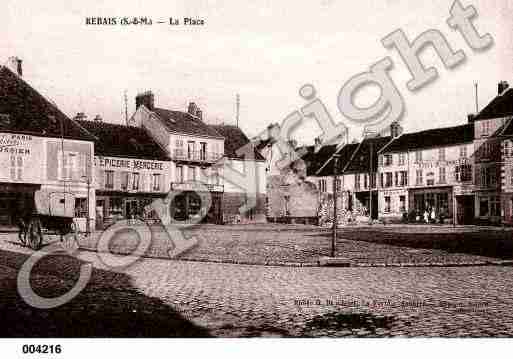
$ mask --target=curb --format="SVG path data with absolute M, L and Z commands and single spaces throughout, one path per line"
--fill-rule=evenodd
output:
M 513 266 L 513 260 L 497 260 L 466 262 L 423 262 L 371 263 L 353 262 L 346 258 L 336 258 L 332 259 L 328 257 L 321 258 L 317 261 L 303 262 L 267 261 L 251 261 L 223 259 L 182 258 L 172 258 L 161 256 L 145 254 L 140 257 L 147 259 L 169 260 L 187 262 L 244 265 L 260 266 L 279 267 L 294 267 L 298 268 L 305 267 L 317 267 L 346 268 L 416 268 L 439 267 L 465 267 L 488 266 Z M 80 250 L 91 252 L 99 252 L 96 250 L 85 247 L 79 247 Z M 114 255 L 127 255 L 123 253 L 110 252 Z

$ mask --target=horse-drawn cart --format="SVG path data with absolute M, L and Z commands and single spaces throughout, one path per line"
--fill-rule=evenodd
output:
M 42 190 L 39 190 L 34 193 L 34 197 L 27 198 L 21 206 L 23 209 L 19 214 L 18 222 L 19 228 L 19 239 L 24 246 L 28 246 L 35 250 L 40 249 L 43 242 L 43 234 L 57 234 L 61 236 L 61 241 L 67 246 L 74 245 L 78 245 L 78 231 L 76 223 L 73 220 L 74 215 L 75 197 L 73 193 Z

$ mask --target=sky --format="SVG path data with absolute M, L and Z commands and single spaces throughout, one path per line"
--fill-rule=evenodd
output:
M 189 101 L 194 101 L 200 106 L 207 122 L 235 124 L 235 97 L 240 94 L 240 126 L 249 137 L 259 134 L 271 123 L 281 123 L 285 116 L 307 104 L 298 94 L 299 87 L 307 83 L 313 84 L 335 121 L 345 121 L 337 106 L 337 95 L 347 80 L 388 55 L 395 64 L 390 74 L 404 100 L 406 111 L 401 124 L 406 132 L 466 123 L 468 114 L 475 111 L 474 83 L 478 82 L 478 98 L 481 109 L 496 95 L 498 80 L 510 80 L 513 84 L 513 0 L 462 0 L 463 6 L 474 5 L 478 13 L 474 23 L 480 34 L 491 33 L 495 44 L 487 51 L 476 53 L 469 48 L 460 34 L 446 25 L 452 0 L 413 1 L 409 0 L 374 0 L 248 1 L 207 0 L 169 1 L 87 1 L 63 0 L 39 1 L 5 0 L 0 18 L 0 63 L 4 63 L 10 55 L 23 59 L 24 78 L 68 115 L 84 112 L 92 120 L 98 113 L 107 122 L 124 123 L 124 92 L 128 93 L 128 114 L 135 112 L 135 95 L 148 89 L 154 92 L 156 106 L 185 111 Z M 428 29 L 437 29 L 443 33 L 454 50 L 464 50 L 466 62 L 452 70 L 446 70 L 433 50 L 427 49 L 420 55 L 425 64 L 436 66 L 439 78 L 414 94 L 405 87 L 411 76 L 396 51 L 384 48 L 380 40 L 396 29 L 402 29 L 411 41 Z M 166 23 L 149 26 L 86 26 L 86 17 L 143 16 L 167 22 L 169 18 L 198 17 L 206 21 L 204 26 L 171 26 Z M 320 131 L 313 119 L 304 122 L 293 135 L 301 145 L 311 143 Z M 361 106 L 372 104 L 380 94 L 376 88 L 368 87 L 359 92 L 355 102 Z M 351 137 L 358 137 L 360 129 L 351 127 Z

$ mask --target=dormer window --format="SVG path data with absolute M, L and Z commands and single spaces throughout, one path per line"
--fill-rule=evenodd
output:
M 0 114 L 0 127 L 5 128 L 10 126 L 11 125 L 11 121 L 10 116 L 9 114 Z

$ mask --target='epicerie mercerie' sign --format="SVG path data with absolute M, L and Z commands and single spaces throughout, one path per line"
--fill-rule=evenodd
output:
M 104 168 L 115 168 L 137 170 L 156 170 L 160 171 L 164 170 L 163 166 L 163 162 L 159 161 L 152 161 L 133 159 L 110 158 L 106 157 L 99 157 L 99 156 L 95 158 L 95 165 Z

